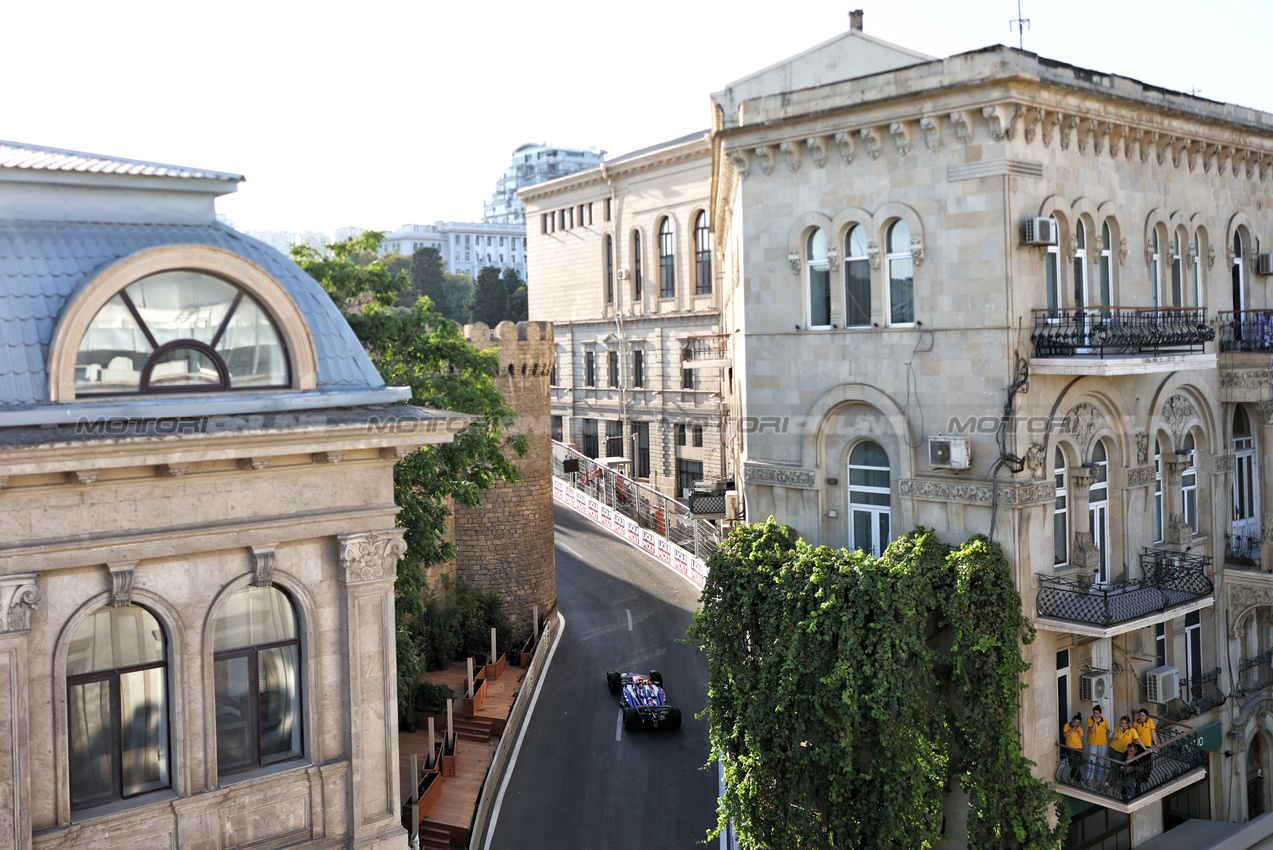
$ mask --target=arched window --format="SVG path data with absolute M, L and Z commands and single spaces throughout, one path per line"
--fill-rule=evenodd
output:
M 1236 312 L 1246 310 L 1245 285 L 1243 262 L 1243 244 L 1241 232 L 1234 232 L 1233 254 L 1233 262 L 1231 271 L 1233 308 Z
M 1201 261 L 1200 239 L 1199 235 L 1196 231 L 1193 238 L 1193 257 L 1191 265 L 1191 306 L 1198 307 L 1202 306 L 1201 297 Z
M 606 263 L 606 304 L 613 303 L 614 297 L 614 259 L 613 240 L 612 236 L 607 235 L 605 239 Z
M 711 237 L 706 213 L 701 211 L 696 217 L 694 230 L 695 244 L 696 294 L 700 295 L 711 294 L 712 290 L 711 252 Z
M 1188 456 L 1189 466 L 1181 473 L 1182 503 L 1185 521 L 1196 535 L 1198 531 L 1198 512 L 1196 454 L 1195 440 L 1192 434 L 1186 434 L 1183 441 L 1182 453 Z
M 1153 539 L 1156 544 L 1163 541 L 1164 537 L 1161 446 L 1159 440 L 1155 438 L 1154 451 L 1154 463 L 1155 477 L 1152 514 L 1153 534 Z
M 1056 493 L 1054 516 L 1054 565 L 1059 568 L 1068 564 L 1068 518 L 1067 465 L 1063 451 L 1057 446 L 1054 456 L 1054 478 Z
M 632 236 L 633 276 L 634 298 L 638 300 L 642 299 L 643 275 L 641 241 L 640 231 L 633 231 Z
M 846 298 L 846 327 L 868 327 L 871 323 L 870 270 L 866 229 L 860 225 L 854 225 L 846 236 L 845 249 L 844 271 Z
M 1258 539 L 1260 535 L 1258 465 L 1253 432 L 1249 419 L 1242 407 L 1237 405 L 1234 412 L 1233 425 L 1233 452 L 1235 456 L 1235 466 L 1233 486 L 1233 510 L 1232 535 L 1236 538 L 1234 550 L 1243 557 L 1250 557 L 1251 540 L 1255 540 L 1255 554 L 1258 559 Z
M 811 328 L 824 328 L 830 326 L 831 301 L 828 245 L 825 232 L 816 228 L 806 239 L 806 269 L 809 295 L 807 325 Z
M 230 596 L 216 619 L 214 637 L 214 667 L 218 774 L 225 774 L 302 756 L 301 732 L 300 647 L 296 618 L 289 598 L 275 587 L 247 587 Z
M 890 226 L 887 239 L 887 268 L 889 280 L 889 324 L 900 325 L 914 324 L 915 319 L 913 292 L 914 285 L 913 272 L 914 266 L 910 246 L 910 234 L 908 225 L 903 220 L 897 220 Z
M 1097 441 L 1093 448 L 1091 461 L 1093 469 L 1094 481 L 1089 490 L 1089 527 L 1093 536 L 1093 541 L 1101 554 L 1095 582 L 1102 585 L 1109 582 L 1109 515 L 1108 456 L 1104 441 Z
M 1074 303 L 1077 308 L 1085 308 L 1091 305 L 1092 301 L 1089 294 L 1089 285 L 1087 267 L 1087 247 L 1086 226 L 1082 220 L 1078 219 L 1075 223 L 1075 249 L 1073 265 Z
M 75 370 L 76 396 L 255 389 L 289 386 L 288 356 L 274 321 L 257 300 L 240 287 L 214 276 L 196 271 L 165 271 L 136 280 L 111 298 L 92 319 L 79 344 Z
M 69 759 L 72 808 L 79 809 L 168 787 L 170 773 L 165 634 L 155 616 L 138 606 L 99 608 L 78 628 L 70 643 L 67 661 Z
M 674 240 L 670 218 L 664 217 L 660 222 L 658 230 L 659 258 L 660 284 L 660 297 L 670 298 L 675 296 L 675 273 Z
M 1180 231 L 1178 230 L 1173 233 L 1172 246 L 1170 289 L 1170 307 L 1183 307 L 1184 290 L 1182 247 Z
M 849 461 L 849 500 L 851 549 L 865 551 L 878 557 L 890 541 L 890 515 L 891 509 L 890 470 L 887 454 L 879 444 L 868 440 L 859 443 L 851 451 Z
M 1158 230 L 1155 226 L 1151 232 L 1150 245 L 1151 253 L 1149 270 L 1150 274 L 1149 285 L 1151 297 L 1151 306 L 1160 307 L 1160 283 L 1161 279 L 1159 271 L 1160 259 L 1160 240 Z
M 1101 243 L 1101 252 L 1099 258 L 1099 290 L 1097 294 L 1099 299 L 1098 303 L 1102 306 L 1111 306 L 1112 278 L 1112 235 L 1108 220 L 1102 224 Z
M 1045 257 L 1045 283 L 1047 303 L 1046 305 L 1049 310 L 1059 310 L 1061 306 L 1059 266 L 1059 245 L 1054 243 L 1047 246 Z M 1053 234 L 1057 232 L 1057 223 L 1055 217 L 1051 217 Z

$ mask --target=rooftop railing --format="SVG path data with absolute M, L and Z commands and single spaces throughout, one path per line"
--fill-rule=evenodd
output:
M 1057 783 L 1118 802 L 1130 803 L 1164 785 L 1172 780 L 1206 764 L 1207 754 L 1193 742 L 1192 728 L 1163 718 L 1155 718 L 1160 745 L 1147 753 L 1126 763 L 1119 758 L 1104 757 L 1058 745 L 1058 759 L 1054 778 Z
M 1109 627 L 1160 612 L 1209 595 L 1213 592 L 1213 583 L 1206 573 L 1210 557 L 1195 556 L 1146 548 L 1141 556 L 1142 577 L 1106 584 L 1085 583 L 1081 580 L 1040 575 L 1036 606 L 1038 615 L 1103 627 Z
M 1268 353 L 1273 352 L 1273 310 L 1248 310 L 1244 311 L 1222 311 L 1217 314 L 1220 327 L 1219 340 L 1219 351 L 1224 352 L 1239 352 Z
M 1157 355 L 1203 352 L 1205 343 L 1216 337 L 1215 329 L 1208 326 L 1204 308 L 1135 308 L 1109 306 L 1084 308 L 1032 310 L 1034 328 L 1031 335 L 1035 358 L 1122 355 Z

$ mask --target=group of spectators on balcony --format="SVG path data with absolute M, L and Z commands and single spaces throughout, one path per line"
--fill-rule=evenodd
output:
M 1159 745 L 1155 722 L 1144 708 L 1140 709 L 1135 723 L 1126 715 L 1121 717 L 1117 729 L 1111 730 L 1103 716 L 1101 705 L 1095 705 L 1085 724 L 1081 713 L 1077 713 L 1062 729 L 1067 751 L 1065 755 L 1069 768 L 1069 785 L 1085 786 L 1094 790 L 1109 790 L 1111 783 L 1111 761 L 1123 764 L 1119 772 L 1124 781 L 1119 783 L 1123 800 L 1131 799 L 1133 786 L 1137 796 L 1148 779 L 1152 762 L 1151 750 Z M 1087 755 L 1084 759 L 1084 741 L 1087 737 Z M 1113 759 L 1106 754 L 1111 748 L 1114 754 Z

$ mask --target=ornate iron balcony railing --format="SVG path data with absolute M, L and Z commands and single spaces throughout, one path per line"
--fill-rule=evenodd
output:
M 1210 595 L 1213 591 L 1213 583 L 1206 573 L 1210 558 L 1146 548 L 1141 556 L 1142 577 L 1105 585 L 1087 584 L 1079 580 L 1040 575 L 1036 606 L 1038 615 L 1104 627 L 1108 627 L 1140 618 Z
M 1174 779 L 1206 764 L 1207 756 L 1194 742 L 1191 728 L 1160 718 L 1156 720 L 1160 747 L 1126 764 L 1118 758 L 1103 757 L 1058 745 L 1058 760 L 1054 778 L 1058 784 L 1083 790 L 1101 797 L 1124 803 L 1131 802 Z
M 716 361 L 728 359 L 728 342 L 729 336 L 724 334 L 694 336 L 686 338 L 682 353 L 682 360 L 686 362 L 703 361 Z
M 1273 684 L 1273 649 L 1255 656 L 1244 659 L 1239 663 L 1238 686 L 1241 692 L 1245 694 L 1250 694 L 1269 686 Z
M 1246 536 L 1225 534 L 1225 564 L 1240 567 L 1260 567 L 1260 554 L 1261 538 L 1257 536 Z
M 1273 310 L 1247 310 L 1245 311 L 1222 311 L 1217 314 L 1220 327 L 1219 340 L 1219 351 L 1224 352 L 1256 352 L 1269 353 L 1273 352 Z
M 1221 690 L 1218 682 L 1220 669 L 1216 668 L 1212 671 L 1199 675 L 1197 682 L 1189 682 L 1186 694 L 1187 699 L 1176 698 L 1167 703 L 1163 711 L 1164 716 L 1173 721 L 1183 721 L 1203 712 L 1221 705 L 1225 702 L 1226 696 Z
M 1044 358 L 1122 354 L 1153 355 L 1202 352 L 1205 344 L 1216 337 L 1215 329 L 1208 326 L 1204 308 L 1133 308 L 1109 306 L 1085 308 L 1033 310 L 1034 324 L 1031 336 L 1035 357 Z

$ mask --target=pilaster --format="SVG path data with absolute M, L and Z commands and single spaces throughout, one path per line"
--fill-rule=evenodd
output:
M 26 850 L 31 847 L 31 794 L 28 715 L 28 642 L 30 613 L 38 604 L 40 593 L 36 573 L 0 576 L 0 850 Z

